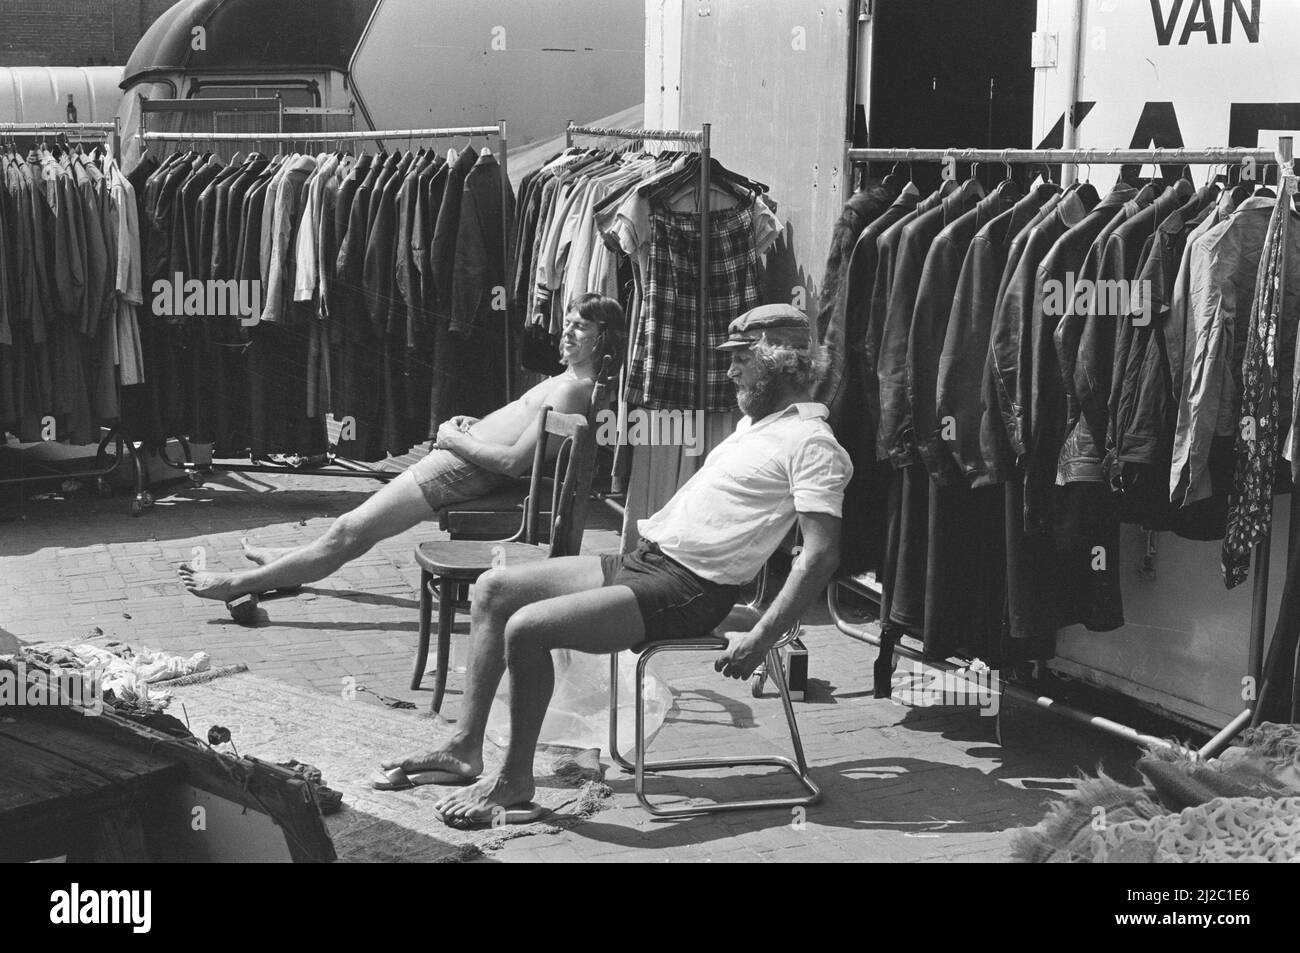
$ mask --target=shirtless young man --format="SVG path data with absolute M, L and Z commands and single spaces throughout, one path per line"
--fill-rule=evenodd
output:
M 244 555 L 258 567 L 235 573 L 200 572 L 183 563 L 178 571 L 185 587 L 196 596 L 229 602 L 244 595 L 294 587 L 324 578 L 382 541 L 427 520 L 446 505 L 487 495 L 528 471 L 533 459 L 538 410 L 547 404 L 560 413 L 588 413 L 595 372 L 608 355 L 616 366 L 622 355 L 624 317 L 618 302 L 593 292 L 578 299 L 566 317 L 561 342 L 561 361 L 569 366 L 565 372 L 538 384 L 517 400 L 482 419 L 457 416 L 441 425 L 432 451 L 353 510 L 340 516 L 321 538 L 293 549 L 261 549 L 244 540 Z

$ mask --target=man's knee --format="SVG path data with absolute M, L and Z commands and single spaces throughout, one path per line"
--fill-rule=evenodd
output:
M 511 615 L 506 625 L 504 636 L 507 659 L 521 650 L 550 649 L 546 634 L 551 630 L 550 620 L 545 612 L 539 609 L 537 602 L 521 607 Z
M 504 569 L 490 569 L 478 578 L 474 585 L 473 606 L 481 611 L 488 613 L 506 611 L 510 601 L 511 585 L 509 572 Z

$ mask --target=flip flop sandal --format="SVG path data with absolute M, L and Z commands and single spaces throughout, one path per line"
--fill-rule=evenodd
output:
M 372 788 L 378 790 L 401 790 L 423 785 L 435 785 L 462 786 L 471 783 L 476 779 L 453 772 L 438 770 L 417 771 L 408 773 L 399 767 L 384 770 L 372 776 L 369 782 Z
M 234 621 L 243 626 L 255 626 L 257 622 L 257 611 L 260 597 L 256 594 L 247 594 L 233 600 L 227 601 L 225 605 Z
M 532 801 L 517 804 L 505 809 L 495 808 L 490 818 L 485 820 L 455 817 L 449 818 L 438 815 L 446 826 L 458 828 L 471 828 L 496 827 L 525 824 L 536 821 L 546 814 L 548 810 Z

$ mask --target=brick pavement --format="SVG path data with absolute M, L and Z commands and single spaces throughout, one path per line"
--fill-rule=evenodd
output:
M 0 524 L 0 651 L 8 633 L 26 642 L 75 639 L 93 629 L 138 646 L 184 653 L 207 650 L 217 665 L 244 662 L 258 674 L 326 692 L 337 692 L 345 675 L 378 694 L 428 705 L 431 689 L 411 692 L 408 684 L 415 640 L 418 573 L 411 554 L 415 543 L 438 535 L 431 525 L 396 537 L 295 598 L 263 602 L 265 617 L 257 628 L 235 626 L 220 605 L 188 597 L 174 577 L 174 566 L 202 551 L 210 567 L 238 566 L 240 536 L 251 533 L 263 545 L 289 545 L 310 539 L 377 486 L 369 481 L 227 474 L 199 489 L 185 484 L 158 492 L 159 503 L 139 519 L 128 515 L 125 497 L 27 501 L 20 517 Z M 1002 724 L 1004 747 L 995 741 L 994 722 L 971 709 L 911 708 L 872 698 L 872 648 L 838 634 L 820 603 L 805 621 L 811 683 L 807 701 L 796 703 L 803 741 L 825 799 L 801 817 L 778 810 L 669 821 L 652 818 L 636 804 L 630 778 L 611 768 L 607 779 L 615 793 L 611 808 L 570 830 L 508 841 L 490 860 L 530 862 L 563 861 L 998 861 L 1007 859 L 1011 830 L 1040 820 L 1046 801 L 1069 788 L 1069 777 L 1103 764 L 1112 776 L 1131 780 L 1136 751 L 1126 744 L 1035 712 L 1008 709 Z M 683 654 L 663 657 L 660 672 L 676 694 L 677 718 L 663 729 L 652 748 L 660 757 L 708 753 L 788 753 L 789 742 L 776 693 L 754 700 L 747 686 L 716 677 L 707 656 Z M 654 779 L 648 789 L 667 798 L 780 794 L 792 786 L 761 768 L 700 778 Z M 613 520 L 597 506 L 585 543 L 587 552 L 617 549 Z M 461 681 L 453 674 L 443 714 L 454 720 L 459 709 Z

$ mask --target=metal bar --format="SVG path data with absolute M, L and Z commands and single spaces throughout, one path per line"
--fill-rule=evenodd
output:
M 279 109 L 280 99 L 273 97 L 259 98 L 186 99 L 180 100 L 146 100 L 142 111 L 158 113 L 169 112 L 255 111 L 262 112 L 273 112 Z
M 349 470 L 325 468 L 298 468 L 268 464 L 231 464 L 214 462 L 209 464 L 184 466 L 169 465 L 176 469 L 188 472 L 211 474 L 221 471 L 247 473 L 282 473 L 300 476 L 322 476 L 352 478 L 374 479 L 386 482 L 400 475 L 399 471 Z
M 1091 727 L 1139 745 L 1172 748 L 1170 741 L 1141 733 L 1131 727 L 1071 706 L 1062 704 L 1049 697 L 1030 692 L 1018 686 L 1004 684 L 1002 694 L 1004 698 L 1030 706 L 1042 708 L 1070 721 Z M 838 583 L 832 583 L 827 590 L 828 608 L 837 628 L 846 635 L 871 645 L 880 646 L 879 636 L 864 627 L 855 627 L 842 618 L 838 604 Z M 926 661 L 921 652 L 899 642 L 894 647 L 894 653 L 922 662 L 939 671 L 956 672 L 958 668 L 945 662 Z
M 1076 0 L 1074 14 L 1072 20 L 1074 31 L 1071 70 L 1063 121 L 1063 146 L 1068 149 L 1075 149 L 1078 138 L 1076 110 L 1082 79 L 1084 47 L 1083 38 L 1084 32 L 1085 0 Z M 1062 186 L 1069 186 L 1076 176 L 1072 167 L 1068 165 L 1062 169 Z
M 1258 688 L 1262 677 L 1267 613 L 1268 588 L 1271 558 L 1271 533 L 1255 546 L 1254 573 L 1248 651 L 1248 671 Z M 1267 501 L 1268 521 L 1271 527 L 1273 505 L 1271 493 Z
M 353 115 L 353 109 L 346 107 L 284 107 L 284 115 Z
M 1045 709 L 1065 719 L 1081 725 L 1095 728 L 1104 732 L 1139 745 L 1171 750 L 1176 747 L 1167 740 L 1144 734 L 1131 727 L 1071 706 L 1064 705 L 1047 696 L 1037 695 L 1014 685 L 1006 685 L 1003 690 L 1004 697 L 1010 700 Z
M 0 485 L 18 485 L 26 483 L 47 482 L 54 480 L 69 480 L 78 481 L 92 478 L 97 479 L 108 477 L 116 473 L 122 465 L 124 458 L 131 462 L 137 501 L 140 497 L 143 486 L 143 468 L 133 444 L 115 429 L 110 429 L 101 440 L 99 446 L 100 454 L 111 440 L 116 442 L 116 451 L 112 464 L 105 469 L 81 470 L 61 470 L 49 464 L 49 472 L 40 474 L 0 478 Z
M 1243 711 L 1201 748 L 1197 751 L 1198 757 L 1203 760 L 1213 757 L 1242 729 L 1248 725 L 1253 715 L 1253 709 L 1248 708 Z
M 504 353 L 506 386 L 505 403 L 509 403 L 513 396 L 514 375 L 513 370 L 512 326 L 509 289 L 512 283 L 513 268 L 512 264 L 513 246 L 510 233 L 513 220 L 510 207 L 511 188 L 508 175 L 508 146 L 505 119 L 498 119 L 502 212 L 503 272 L 503 299 L 505 303 Z
M 932 149 L 892 148 L 865 148 L 849 150 L 849 161 L 854 162 L 885 161 L 941 161 L 949 156 L 960 162 L 976 162 L 1024 164 L 1089 164 L 1106 165 L 1180 163 L 1234 163 L 1249 158 L 1259 163 L 1276 163 L 1278 158 L 1272 149 L 1225 147 L 1202 149 L 1163 148 L 1143 149 L 972 149 L 954 148 Z
M 591 126 L 581 126 L 570 123 L 565 133 L 570 146 L 574 135 L 581 135 L 611 138 L 637 139 L 661 141 L 676 141 L 702 144 L 705 140 L 704 132 L 692 131 L 657 129 L 641 129 Z
M 620 518 L 625 516 L 625 503 L 610 496 L 598 496 L 596 501 L 604 505 Z
M 308 138 L 312 141 L 351 141 L 448 138 L 500 135 L 500 128 L 496 126 L 475 126 L 467 127 L 311 133 L 305 137 L 303 133 L 190 133 L 152 132 L 142 133 L 142 138 L 151 141 L 185 141 L 197 139 L 216 141 L 298 141 Z
M 707 408 L 708 388 L 707 384 L 710 361 L 708 333 L 708 313 L 711 260 L 710 238 L 711 216 L 711 124 L 703 123 L 701 135 L 700 176 L 700 204 L 699 208 L 701 232 L 699 256 L 700 268 L 697 292 L 697 376 L 698 410 L 703 411 Z
M 13 132 L 91 131 L 114 132 L 118 126 L 115 120 L 107 122 L 60 122 L 38 123 L 12 122 L 0 123 L 0 131 Z

